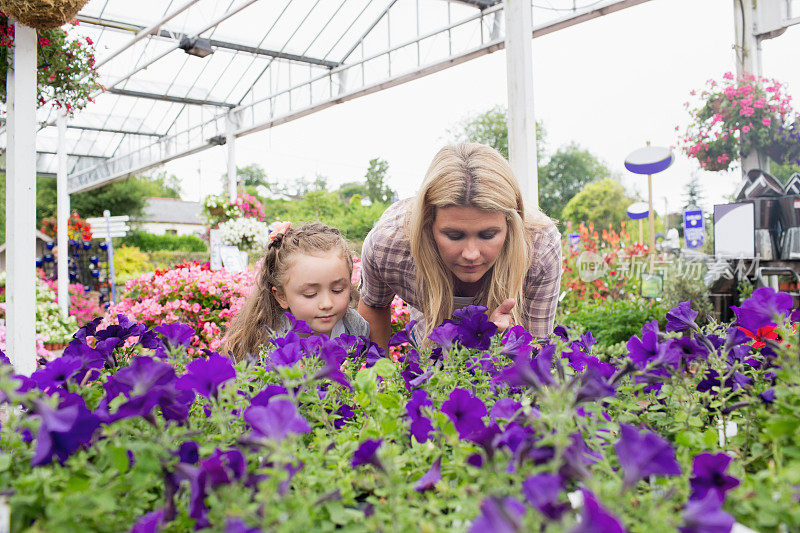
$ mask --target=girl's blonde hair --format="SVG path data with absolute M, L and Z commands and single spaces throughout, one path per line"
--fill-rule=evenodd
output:
M 256 354 L 261 346 L 270 341 L 270 330 L 275 330 L 280 326 L 285 311 L 280 305 L 273 294 L 272 288 L 276 287 L 282 291 L 288 271 L 296 254 L 317 255 L 334 250 L 338 251 L 347 266 L 350 276 L 352 276 L 353 254 L 339 229 L 317 222 L 305 224 L 296 229 L 290 228 L 282 235 L 277 235 L 268 245 L 256 283 L 242 309 L 234 319 L 222 344 L 222 353 L 230 355 L 234 360 L 239 361 L 251 354 Z
M 503 212 L 507 225 L 507 235 L 498 257 L 476 300 L 476 304 L 486 306 L 491 314 L 506 298 L 515 298 L 517 304 L 511 313 L 516 324 L 523 323 L 525 310 L 522 304 L 523 284 L 532 261 L 533 251 L 531 235 L 534 230 L 553 224 L 539 209 L 526 213 L 519 185 L 508 162 L 498 151 L 486 145 L 475 143 L 462 143 L 443 147 L 433 159 L 407 219 L 407 228 L 412 256 L 417 268 L 417 288 L 418 302 L 425 317 L 426 336 L 445 319 L 451 317 L 454 310 L 454 282 L 452 273 L 444 264 L 434 240 L 432 228 L 438 209 L 454 206 L 475 208 L 492 213 Z

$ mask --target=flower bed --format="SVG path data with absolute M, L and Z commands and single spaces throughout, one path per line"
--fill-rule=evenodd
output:
M 592 355 L 592 339 L 558 328 L 552 340 L 537 347 L 519 326 L 499 336 L 481 308 L 466 308 L 433 332 L 434 346 L 409 349 L 400 364 L 381 357 L 376 347 L 354 337 L 300 339 L 304 324 L 266 348 L 255 360 L 235 365 L 215 353 L 194 361 L 185 353 L 194 329 L 176 324 L 152 328 L 120 317 L 118 324 L 96 332 L 97 322 L 86 326 L 59 359 L 27 378 L 12 375 L 11 367 L 0 365 L 0 391 L 14 406 L 0 430 L 0 491 L 8 495 L 13 530 L 128 530 L 136 521 L 133 531 L 244 530 L 549 531 L 730 531 L 735 521 L 760 531 L 792 531 L 800 527 L 798 499 L 800 375 L 796 324 L 786 322 L 792 298 L 762 287 L 737 310 L 738 325 L 699 329 L 688 301 L 667 313 L 664 331 L 651 323 L 629 341 L 627 357 L 603 362 Z M 394 335 L 393 344 L 409 341 L 406 329 Z
M 191 325 L 195 330 L 189 349 L 189 354 L 195 354 L 202 349 L 217 349 L 221 343 L 222 335 L 234 314 L 239 310 L 255 280 L 256 272 L 251 270 L 235 274 L 224 270 L 211 271 L 206 263 L 187 263 L 165 270 L 156 270 L 154 274 L 148 274 L 127 282 L 118 303 L 107 311 L 107 322 L 114 323 L 118 314 L 126 315 L 151 327 L 164 323 L 168 324 L 179 322 Z

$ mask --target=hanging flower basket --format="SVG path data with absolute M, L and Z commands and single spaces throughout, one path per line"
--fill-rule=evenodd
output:
M 80 9 L 86 4 L 88 0 L 2 0 L 0 3 L 4 12 L 14 19 L 30 27 L 40 30 L 56 28 L 74 19 Z

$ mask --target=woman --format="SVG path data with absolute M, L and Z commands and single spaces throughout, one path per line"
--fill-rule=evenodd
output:
M 481 305 L 488 308 L 491 320 L 501 329 L 520 323 L 534 336 L 543 337 L 552 331 L 559 291 L 562 265 L 560 235 L 553 222 L 537 209 L 525 212 L 519 186 L 508 163 L 499 152 L 488 146 L 472 142 L 444 147 L 433 159 L 419 193 L 414 198 L 396 203 L 387 210 L 363 243 L 359 312 L 370 323 L 371 339 L 386 349 L 390 330 L 390 305 L 395 293 L 412 306 L 412 319 L 420 319 L 414 334 L 422 340 L 456 309 L 469 305 Z

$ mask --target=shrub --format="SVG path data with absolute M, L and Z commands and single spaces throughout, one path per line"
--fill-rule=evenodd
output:
M 138 248 L 139 247 L 124 245 L 114 249 L 114 257 L 115 279 L 116 283 L 124 283 L 133 278 L 138 277 L 152 270 L 149 255 Z
M 601 346 L 610 346 L 627 340 L 638 333 L 644 324 L 653 320 L 662 320 L 667 309 L 657 301 L 635 298 L 629 299 L 584 302 L 584 304 L 563 317 L 564 325 L 579 325 L 585 330 L 593 333 Z
M 170 251 L 165 250 L 161 250 L 150 253 L 150 262 L 152 266 L 151 270 L 160 269 L 168 269 L 184 263 L 203 263 L 209 261 L 209 255 L 208 251 L 200 252 Z
M 170 234 L 160 235 L 153 234 L 142 231 L 134 230 L 124 237 L 120 239 L 120 245 L 136 247 L 147 252 L 158 251 L 162 250 L 192 252 L 202 252 L 207 250 L 207 245 L 201 238 L 195 235 L 174 235 Z

